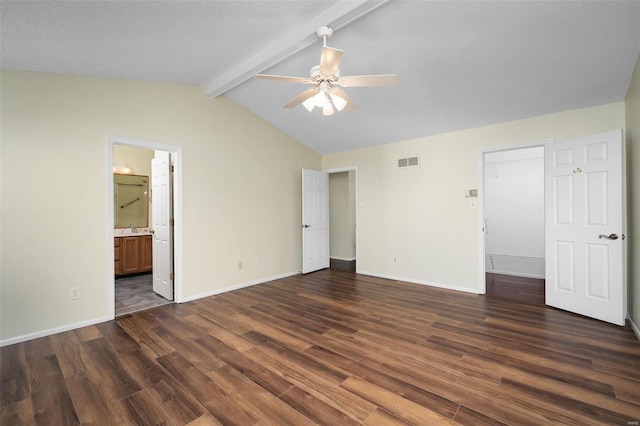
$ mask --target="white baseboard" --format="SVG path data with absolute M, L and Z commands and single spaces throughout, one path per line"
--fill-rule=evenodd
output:
M 239 284 L 234 286 L 226 287 L 208 292 L 184 298 L 181 303 L 189 302 L 203 298 L 220 294 L 235 290 L 241 289 L 247 287 L 259 284 L 300 274 L 300 271 L 295 271 L 275 276 L 261 279 L 249 282 Z
M 35 339 L 67 331 L 92 325 L 104 322 L 109 321 L 109 317 L 105 316 L 85 321 L 83 321 L 66 325 L 49 329 L 27 334 L 7 339 L 0 340 L 0 347 L 2 347 Z
M 332 259 L 346 261 L 353 261 L 357 259 L 354 257 L 350 258 L 346 258 L 335 256 L 330 256 L 330 259 Z
M 453 286 L 445 284 L 429 282 L 426 281 L 388 275 L 365 271 L 359 270 L 355 273 L 366 275 L 398 281 L 401 281 L 410 283 L 423 285 L 440 288 L 457 291 L 475 294 L 480 294 L 479 290 L 463 287 Z
M 638 339 L 639 341 L 640 339 L 640 329 L 634 322 L 630 315 L 627 313 L 626 317 L 628 319 L 632 329 Z
M 521 277 L 539 279 L 545 279 L 545 275 L 529 274 L 525 273 L 508 271 L 490 270 L 486 270 L 487 274 L 488 273 L 503 275 L 514 276 Z
M 14 344 L 71 330 L 109 321 L 110 317 L 101 317 L 89 320 L 70 324 L 19 336 L 7 339 L 0 340 L 0 347 L 2 347 Z M 182 303 L 206 297 L 263 283 L 299 274 L 299 271 L 296 271 L 275 276 L 224 288 L 201 294 L 184 298 Z

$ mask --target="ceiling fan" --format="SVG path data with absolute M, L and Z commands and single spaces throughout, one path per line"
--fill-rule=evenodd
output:
M 308 111 L 312 111 L 316 106 L 322 108 L 324 116 L 332 115 L 335 111 L 353 111 L 359 107 L 340 87 L 355 87 L 394 86 L 397 82 L 397 74 L 341 76 L 339 67 L 343 54 L 342 50 L 329 47 L 325 44 L 327 40 L 333 33 L 333 28 L 324 25 L 317 30 L 316 35 L 323 40 L 323 45 L 320 64 L 312 67 L 308 78 L 261 74 L 257 74 L 254 78 L 295 82 L 314 86 L 306 90 L 284 105 L 285 108 L 292 108 L 301 103 Z

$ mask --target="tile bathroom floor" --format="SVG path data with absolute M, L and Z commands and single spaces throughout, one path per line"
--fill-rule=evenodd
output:
M 152 285 L 152 273 L 147 274 L 137 275 L 119 278 L 115 279 L 115 313 L 116 317 L 122 315 L 163 305 L 173 303 L 153 292 Z

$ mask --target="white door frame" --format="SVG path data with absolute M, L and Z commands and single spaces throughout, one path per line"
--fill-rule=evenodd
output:
M 479 245 L 479 294 L 486 294 L 486 279 L 485 256 L 485 235 L 484 228 L 485 214 L 484 210 L 485 200 L 484 186 L 485 164 L 484 160 L 485 154 L 497 152 L 539 147 L 544 147 L 548 144 L 552 143 L 553 139 L 537 141 L 523 143 L 483 148 L 479 149 L 478 162 L 478 197 L 477 201 L 478 215 Z
M 174 232 L 174 299 L 175 303 L 181 303 L 183 299 L 182 277 L 183 269 L 182 236 L 183 232 L 182 225 L 182 147 L 167 145 L 152 142 L 120 137 L 108 136 L 107 141 L 107 161 L 108 203 L 107 254 L 108 274 L 108 319 L 113 320 L 115 316 L 115 278 L 113 273 L 114 257 L 113 247 L 115 234 L 114 229 L 114 203 L 113 196 L 114 188 L 113 177 L 114 155 L 114 145 L 121 145 L 146 149 L 167 151 L 171 153 L 175 171 L 173 175 L 173 212 L 175 221 Z
M 345 172 L 354 171 L 355 175 L 355 237 L 356 251 L 355 255 L 356 259 L 356 273 L 360 273 L 359 252 L 359 197 L 359 187 L 358 170 L 357 166 L 349 166 L 345 167 L 328 169 L 322 170 L 329 174 Z

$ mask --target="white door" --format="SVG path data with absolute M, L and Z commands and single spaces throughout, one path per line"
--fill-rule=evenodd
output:
M 619 130 L 546 145 L 545 152 L 546 303 L 551 306 L 620 325 L 625 321 L 623 269 L 622 152 L 622 133 Z
M 302 174 L 302 253 L 303 257 L 302 272 L 307 273 L 329 267 L 329 182 L 328 173 L 303 169 Z
M 156 150 L 155 157 L 152 161 L 152 212 L 153 234 L 153 291 L 169 300 L 173 300 L 173 255 L 172 240 L 173 234 L 172 223 L 172 176 L 170 166 L 170 153 Z

